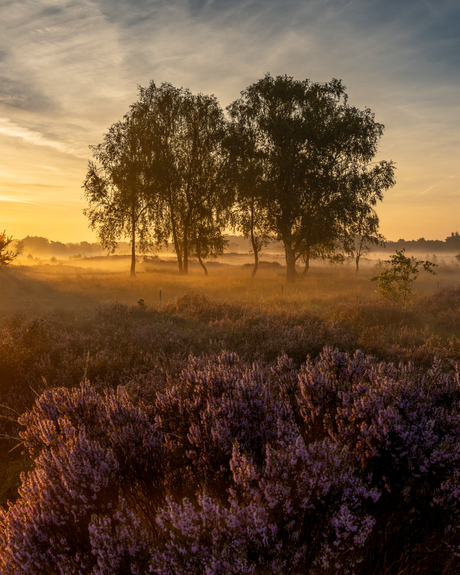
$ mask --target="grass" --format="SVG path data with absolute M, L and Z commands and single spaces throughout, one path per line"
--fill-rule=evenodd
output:
M 323 312 L 335 305 L 345 302 L 379 301 L 380 297 L 375 292 L 375 283 L 368 281 L 376 272 L 375 267 L 364 267 L 356 277 L 352 266 L 314 266 L 306 277 L 299 275 L 299 280 L 293 285 L 286 285 L 284 267 L 262 267 L 253 281 L 250 276 L 251 267 L 225 264 L 210 266 L 210 275 L 205 277 L 198 265 L 193 265 L 188 276 L 179 275 L 174 262 L 161 262 L 147 269 L 140 260 L 136 278 L 132 279 L 128 276 L 129 261 L 127 257 L 118 259 L 114 268 L 109 268 L 98 260 L 94 262 L 89 258 L 72 265 L 55 265 L 15 266 L 3 271 L 0 277 L 0 310 L 2 314 L 33 311 L 49 311 L 57 308 L 71 310 L 87 309 L 97 304 L 117 301 L 127 305 L 134 305 L 142 298 L 148 307 L 157 309 L 190 292 L 199 292 L 219 302 L 237 301 L 248 307 L 262 307 L 268 310 L 312 310 Z M 435 277 L 423 273 L 417 283 L 417 289 L 421 295 L 426 295 L 436 290 L 438 286 L 455 285 L 460 283 L 460 269 L 444 266 Z

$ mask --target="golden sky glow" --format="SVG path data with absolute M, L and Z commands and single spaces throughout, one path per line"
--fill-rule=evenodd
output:
M 5 0 L 0 7 L 0 229 L 15 237 L 38 235 L 66 242 L 96 239 L 81 211 L 85 207 L 82 186 L 90 153 L 87 145 L 99 143 L 110 125 L 120 119 L 137 96 L 137 86 L 165 81 L 190 88 L 193 92 L 214 93 L 225 108 L 244 88 L 268 72 L 320 81 L 341 78 L 348 90 L 350 104 L 370 108 L 386 127 L 378 159 L 395 160 L 397 183 L 378 208 L 382 232 L 388 239 L 442 239 L 460 228 L 460 4 L 452 0 L 432 2 L 416 0 L 238 0 L 82 0 Z

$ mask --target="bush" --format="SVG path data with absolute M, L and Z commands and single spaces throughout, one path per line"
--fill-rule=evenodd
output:
M 154 405 L 134 404 L 123 389 L 98 393 L 88 382 L 75 389 L 58 388 L 41 394 L 32 410 L 21 417 L 22 437 L 34 461 L 33 470 L 23 476 L 19 499 L 0 516 L 0 566 L 3 574 L 71 573 L 120 574 L 284 573 L 397 574 L 460 573 L 457 557 L 459 547 L 460 433 L 460 374 L 445 375 L 437 363 L 425 376 L 412 367 L 381 363 L 359 352 L 352 356 L 326 348 L 318 359 L 298 368 L 284 355 L 273 367 L 249 365 L 230 352 L 208 360 L 193 359 L 167 391 L 157 392 Z
M 12 241 L 12 236 L 8 237 L 6 234 L 6 230 L 0 233 L 0 266 L 6 266 L 10 264 L 19 254 L 19 252 L 14 252 L 7 249 L 10 245 Z
M 396 254 L 390 256 L 390 260 L 384 261 L 388 265 L 386 270 L 370 279 L 377 282 L 377 290 L 383 297 L 404 308 L 410 307 L 413 302 L 413 284 L 417 279 L 421 269 L 433 274 L 436 274 L 432 269 L 438 265 L 431 262 L 418 260 L 404 256 L 405 248 L 400 251 L 396 250 Z

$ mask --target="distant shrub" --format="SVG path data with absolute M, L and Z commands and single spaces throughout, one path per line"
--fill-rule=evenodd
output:
M 407 308 L 411 306 L 413 302 L 413 284 L 417 279 L 421 269 L 433 274 L 435 274 L 433 269 L 437 264 L 427 261 L 418 260 L 413 257 L 409 257 L 405 256 L 405 249 L 398 251 L 383 263 L 388 264 L 385 270 L 370 280 L 377 282 L 377 291 L 385 298 L 397 305 L 403 308 Z
M 308 361 L 300 370 L 284 355 L 273 367 L 251 366 L 229 352 L 207 361 L 194 359 L 166 391 L 156 394 L 154 405 L 134 404 L 123 389 L 98 393 L 88 382 L 75 389 L 56 388 L 45 392 L 21 419 L 24 443 L 34 459 L 34 468 L 23 476 L 19 499 L 0 515 L 0 568 L 5 575 L 71 573 L 119 574 L 136 573 L 177 574 L 228 573 L 399 574 L 403 565 L 407 574 L 459 573 L 460 453 L 460 375 L 445 375 L 437 364 L 425 375 L 412 368 L 379 362 L 358 352 L 353 356 L 326 348 L 317 361 Z
M 418 306 L 421 312 L 429 316 L 430 322 L 435 329 L 447 330 L 451 332 L 457 333 L 460 328 L 460 287 L 444 287 L 437 290 L 433 293 L 423 298 Z
M 14 252 L 14 251 L 8 249 L 12 241 L 12 236 L 7 236 L 5 231 L 0 232 L 0 266 L 7 266 L 19 255 L 19 251 Z

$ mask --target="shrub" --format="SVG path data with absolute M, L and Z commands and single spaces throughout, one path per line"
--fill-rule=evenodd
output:
M 88 382 L 71 390 L 62 388 L 46 391 L 20 420 L 24 443 L 34 459 L 33 469 L 23 476 L 19 499 L 0 516 L 0 567 L 5 575 L 56 573 L 134 574 L 138 573 L 177 574 L 226 573 L 397 574 L 460 573 L 456 558 L 459 552 L 460 432 L 460 375 L 445 375 L 437 363 L 426 375 L 409 366 L 380 363 L 358 351 L 352 356 L 329 348 L 299 369 L 285 355 L 273 366 L 250 365 L 228 351 L 210 360 L 194 359 L 166 391 L 157 393 L 154 405 L 134 404 L 123 389 L 98 393 Z
M 384 262 L 389 265 L 385 271 L 370 279 L 377 282 L 377 290 L 383 297 L 404 308 L 412 306 L 413 290 L 413 284 L 418 277 L 421 268 L 430 273 L 435 274 L 433 268 L 438 266 L 431 262 L 418 260 L 404 256 L 405 248 L 400 251 L 396 250 L 396 254 L 390 256 L 390 260 Z
M 12 241 L 12 236 L 8 237 L 6 234 L 6 230 L 0 233 L 0 266 L 6 266 L 10 264 L 19 254 L 19 252 L 14 252 L 8 249 L 7 249 L 10 245 Z

